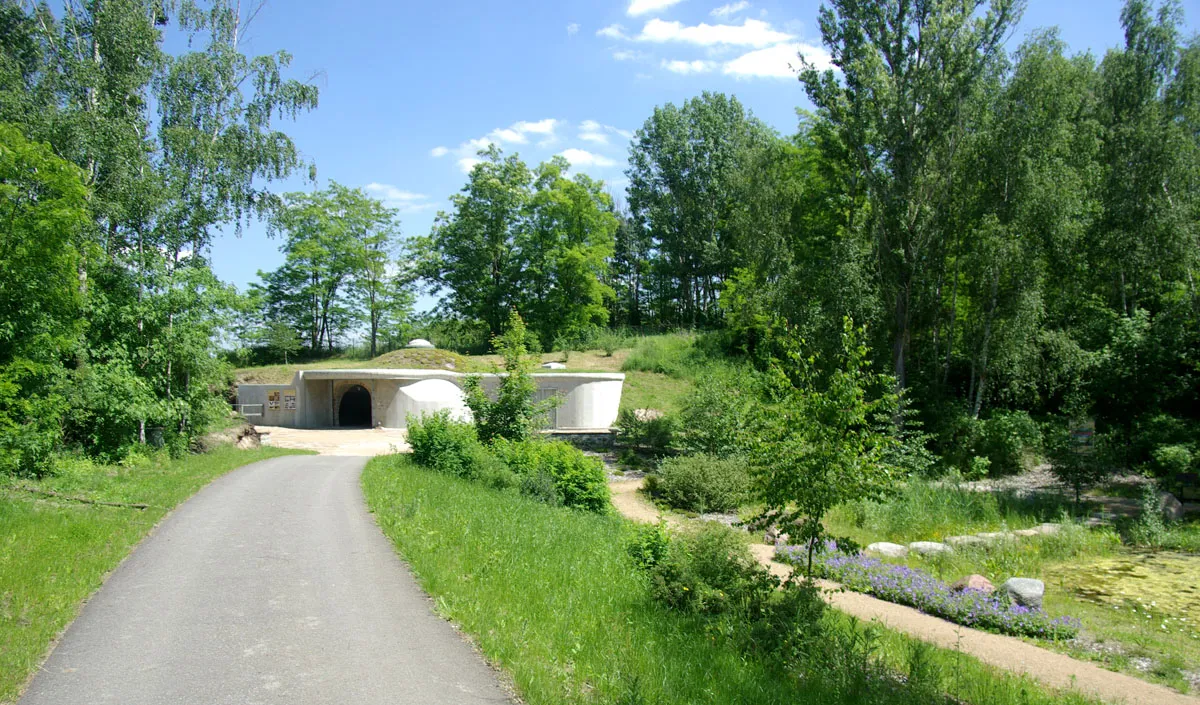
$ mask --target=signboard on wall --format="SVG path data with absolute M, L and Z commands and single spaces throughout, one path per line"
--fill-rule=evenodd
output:
M 280 391 L 270 391 L 267 395 L 268 409 L 280 409 L 280 399 L 281 395 Z
M 285 389 L 283 392 L 283 406 L 284 410 L 296 411 L 297 407 L 297 395 L 295 389 Z

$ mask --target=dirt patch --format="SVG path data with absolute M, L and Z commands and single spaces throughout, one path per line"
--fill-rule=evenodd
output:
M 412 450 L 406 440 L 406 432 L 402 429 L 301 429 L 267 426 L 257 426 L 263 445 L 315 451 L 322 455 L 349 456 L 375 456 Z

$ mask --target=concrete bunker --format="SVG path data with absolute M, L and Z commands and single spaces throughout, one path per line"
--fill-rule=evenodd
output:
M 263 410 L 256 423 L 297 428 L 380 427 L 405 429 L 408 417 L 443 411 L 463 420 L 471 419 L 461 387 L 467 374 L 446 370 L 382 369 L 318 369 L 298 371 L 288 385 L 267 385 L 245 384 L 238 386 L 238 404 Z M 575 373 L 550 372 L 534 374 L 538 400 L 553 398 L 559 400 L 546 418 L 548 429 L 566 431 L 607 430 L 616 422 L 624 378 L 620 373 Z M 479 374 L 484 390 L 495 396 L 502 374 Z

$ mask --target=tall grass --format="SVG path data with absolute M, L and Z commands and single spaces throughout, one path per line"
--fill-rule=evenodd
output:
M 0 704 L 13 701 L 46 652 L 55 636 L 73 620 L 86 597 L 102 584 L 104 578 L 168 511 L 214 478 L 240 465 L 295 452 L 271 447 L 247 452 L 226 445 L 208 454 L 188 456 L 175 462 L 163 455 L 119 466 L 101 466 L 83 460 L 67 463 L 60 475 L 36 482 L 4 480 L 0 489 Z M 17 487 L 30 487 L 103 501 L 150 504 L 146 510 L 82 504 L 42 498 Z
M 898 493 L 883 502 L 863 501 L 843 505 L 829 514 L 831 527 L 855 538 L 904 542 L 920 540 L 940 540 L 948 536 L 1000 530 L 1028 528 L 1044 522 L 1059 521 L 1070 506 L 1066 501 L 1051 497 L 1022 498 L 1010 493 L 975 492 L 952 485 L 913 480 L 904 485 Z
M 531 705 L 570 703 L 856 703 L 844 693 L 824 693 L 748 658 L 701 618 L 668 611 L 651 601 L 648 584 L 626 557 L 623 545 L 630 529 L 623 520 L 553 507 L 417 468 L 406 455 L 372 459 L 362 477 L 367 500 L 386 535 L 394 542 L 441 613 L 459 623 L 478 642 L 484 654 L 511 674 L 523 699 Z M 921 645 L 879 627 L 870 627 L 872 637 L 861 624 L 837 617 L 852 638 L 869 640 L 878 659 L 903 675 L 888 694 L 871 703 L 940 703 L 937 690 L 950 690 L 960 702 L 990 705 L 1088 702 L 1075 695 L 1050 694 L 1027 680 L 996 673 L 969 657 Z M 847 657 L 845 677 L 831 680 L 852 683 L 859 663 Z M 927 686 L 919 692 L 902 684 L 910 678 Z

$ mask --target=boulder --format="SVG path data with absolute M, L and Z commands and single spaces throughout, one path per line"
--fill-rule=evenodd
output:
M 986 542 L 993 542 L 1003 540 L 1013 540 L 1013 535 L 1009 532 L 982 532 L 975 535 Z
M 642 422 L 647 422 L 659 419 L 665 415 L 664 411 L 657 409 L 645 408 L 633 409 L 633 414 L 636 420 Z
M 885 542 L 878 542 L 867 545 L 866 551 L 874 553 L 884 556 L 895 558 L 902 558 L 907 555 L 908 550 L 905 546 L 893 543 Z
M 949 536 L 944 539 L 945 543 L 953 547 L 958 547 L 972 545 L 979 545 L 985 543 L 984 539 L 977 536 L 963 535 L 965 536 Z
M 1015 530 L 1011 533 L 1015 536 L 1020 537 L 1031 537 L 1040 535 L 1041 533 L 1038 529 L 1034 528 L 1029 529 L 1025 529 Z
M 1185 512 L 1183 504 L 1171 492 L 1159 492 L 1159 508 L 1165 520 L 1173 522 L 1183 520 Z
M 542 368 L 547 369 L 565 369 L 566 365 L 560 362 L 548 362 L 541 365 Z
M 927 541 L 912 542 L 908 546 L 909 550 L 923 556 L 952 552 L 952 548 L 944 543 Z
M 1034 528 L 1039 534 L 1046 535 L 1057 534 L 1060 529 L 1060 525 L 1055 523 L 1044 523 Z
M 1007 579 L 1000 587 L 1016 604 L 1033 609 L 1041 609 L 1045 586 L 1041 580 L 1017 577 Z
M 995 588 L 991 582 L 986 577 L 976 574 L 971 574 L 960 579 L 950 586 L 951 592 L 960 592 L 967 589 L 988 593 L 994 592 Z

